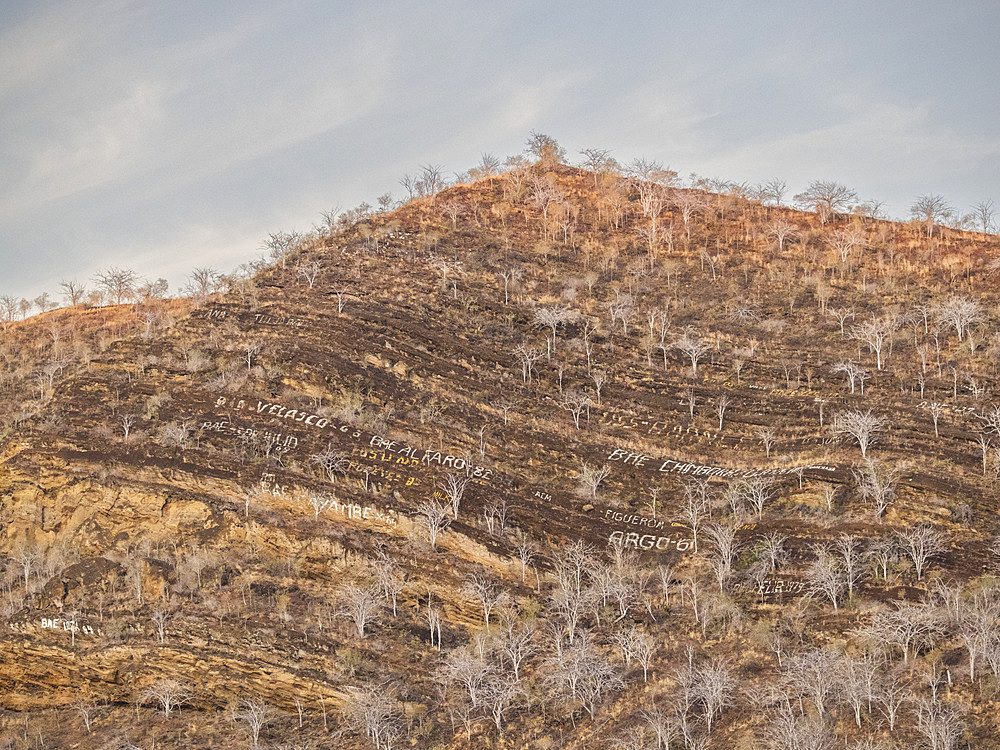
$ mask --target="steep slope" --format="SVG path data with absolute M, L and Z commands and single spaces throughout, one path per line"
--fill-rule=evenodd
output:
M 930 306 L 958 293 L 985 310 L 996 310 L 996 287 L 984 263 L 997 249 L 995 238 L 943 230 L 929 240 L 915 227 L 844 217 L 822 226 L 816 217 L 728 196 L 678 190 L 653 226 L 640 207 L 641 186 L 564 167 L 545 174 L 536 168 L 446 191 L 345 227 L 182 314 L 125 336 L 91 359 L 64 365 L 10 427 L 0 468 L 0 502 L 8 626 L 0 651 L 0 705 L 35 719 L 40 732 L 82 748 L 127 733 L 136 744 L 181 747 L 195 734 L 225 746 L 241 731 L 240 700 L 260 700 L 274 712 L 266 737 L 299 736 L 301 743 L 366 743 L 354 717 L 356 688 L 391 680 L 408 735 L 420 746 L 588 745 L 635 724 L 634 707 L 678 681 L 667 674 L 688 644 L 729 658 L 748 680 L 772 657 L 751 645 L 753 629 L 787 607 L 808 614 L 808 638 L 818 644 L 839 639 L 887 600 L 922 601 L 932 586 L 896 552 L 891 576 L 871 573 L 852 581 L 851 611 L 823 604 L 823 588 L 809 577 L 817 545 L 848 534 L 870 541 L 925 522 L 946 536 L 932 564 L 934 581 L 967 581 L 987 572 L 995 502 L 990 393 L 996 390 L 995 321 L 982 315 L 976 345 L 948 331 L 948 318 Z M 474 638 L 491 603 L 517 602 L 511 622 L 536 622 L 526 693 L 541 701 L 553 679 L 544 656 L 554 647 L 541 632 L 569 617 L 556 596 L 566 565 L 557 551 L 579 541 L 646 582 L 617 598 L 612 587 L 583 615 L 603 653 L 611 654 L 622 621 L 647 627 L 659 644 L 649 685 L 613 656 L 624 687 L 600 700 L 559 703 L 543 714 L 515 694 L 496 716 L 433 686 L 442 655 L 426 645 L 438 612 L 450 650 Z M 903 461 L 884 513 L 872 513 L 857 443 L 830 433 L 835 415 L 871 409 L 885 421 L 870 450 L 880 476 Z M 722 576 L 705 535 L 711 523 L 732 527 L 743 553 Z M 753 727 L 755 716 L 741 705 L 712 728 L 710 746 L 729 747 Z M 183 710 L 154 720 L 155 688 L 171 679 L 187 684 Z M 102 703 L 92 738 L 65 709 L 80 701 Z M 857 326 L 870 319 L 889 329 L 877 364 Z M 761 542 L 781 535 L 787 561 L 761 574 Z M 862 235 L 849 263 L 826 251 L 849 226 Z M 797 239 L 779 248 L 767 231 L 779 218 L 795 224 Z M 863 387 L 853 387 L 835 367 L 848 362 L 866 371 Z M 437 539 L 427 540 L 441 507 L 458 508 Z M 30 320 L 7 332 L 25 337 L 7 348 L 17 358 L 25 351 Z M 661 587 L 654 583 L 657 566 L 676 566 Z M 668 592 L 694 598 L 680 612 Z M 38 363 L 55 361 L 43 346 Z

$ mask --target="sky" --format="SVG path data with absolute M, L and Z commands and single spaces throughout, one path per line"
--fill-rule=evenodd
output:
M 573 161 L 585 147 L 607 148 L 623 163 L 642 156 L 681 172 L 755 183 L 780 176 L 794 194 L 816 178 L 842 182 L 902 218 L 917 195 L 940 193 L 962 212 L 983 199 L 1000 200 L 1000 3 L 983 1 L 746 2 L 473 2 L 221 1 L 0 0 L 0 293 L 31 297 L 47 291 L 58 299 L 60 280 L 88 282 L 101 267 L 128 266 L 151 280 L 164 276 L 176 292 L 194 267 L 211 266 L 223 272 L 257 256 L 268 232 L 310 229 L 332 207 L 350 208 L 388 191 L 401 198 L 400 178 L 431 162 L 457 174 L 475 165 L 484 151 L 503 157 L 521 152 L 532 129 L 556 137 Z

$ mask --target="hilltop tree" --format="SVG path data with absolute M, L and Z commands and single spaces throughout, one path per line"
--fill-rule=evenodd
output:
M 858 199 L 857 192 L 841 184 L 831 181 L 820 180 L 811 182 L 805 191 L 794 196 L 794 201 L 803 208 L 814 211 L 823 224 L 827 223 L 838 213 L 847 212 Z
M 275 262 L 280 262 L 282 270 L 285 269 L 287 260 L 290 256 L 300 245 L 302 241 L 301 235 L 296 232 L 288 232 L 281 231 L 270 233 L 263 243 L 262 249 L 269 253 L 271 259 Z
M 446 185 L 443 169 L 442 165 L 426 164 L 420 167 L 421 171 L 416 184 L 416 189 L 418 196 L 432 198 L 432 203 L 434 198 Z
M 551 136 L 535 131 L 531 131 L 524 151 L 535 160 L 544 171 L 550 171 L 559 165 L 565 163 L 566 152 Z
M 63 291 L 63 297 L 67 304 L 71 306 L 75 306 L 79 304 L 86 298 L 86 286 L 74 280 L 70 281 L 61 281 L 60 286 Z
M 501 172 L 501 163 L 499 158 L 492 154 L 484 152 L 481 156 L 479 164 L 469 170 L 469 177 L 474 181 L 491 178 L 497 175 Z
M 187 293 L 199 303 L 216 291 L 221 287 L 222 279 L 221 275 L 214 269 L 210 267 L 198 267 L 193 270 L 189 277 L 190 281 L 187 288 Z
M 953 215 L 954 210 L 942 195 L 928 194 L 917 198 L 910 208 L 910 213 L 913 218 L 921 221 L 925 226 L 928 238 L 932 236 L 935 225 L 943 222 Z
M 759 194 L 762 202 L 776 206 L 781 206 L 784 196 L 787 191 L 787 183 L 783 180 L 779 178 L 772 178 L 759 187 Z
M 597 190 L 599 177 L 605 174 L 610 174 L 615 172 L 618 168 L 618 162 L 610 155 L 611 151 L 603 149 L 592 148 L 590 149 L 584 149 L 580 153 L 585 157 L 580 166 L 592 172 L 594 176 L 594 186 Z
M 119 305 L 135 296 L 139 280 L 139 276 L 134 270 L 115 267 L 110 267 L 98 272 L 94 278 L 94 282 L 110 304 Z
M 989 199 L 976 203 L 973 207 L 973 215 L 978 222 L 982 233 L 989 233 L 994 226 L 995 207 L 993 199 Z

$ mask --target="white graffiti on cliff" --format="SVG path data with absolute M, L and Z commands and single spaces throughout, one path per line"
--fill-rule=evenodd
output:
M 660 460 L 646 454 L 632 452 L 626 449 L 619 448 L 612 451 L 606 460 L 636 467 L 647 467 L 651 470 L 659 462 L 656 472 L 711 477 L 726 479 L 747 478 L 762 476 L 779 476 L 796 474 L 801 471 L 815 471 L 831 473 L 837 471 L 836 467 L 820 464 L 778 468 L 758 469 L 739 469 L 684 462 L 671 459 Z

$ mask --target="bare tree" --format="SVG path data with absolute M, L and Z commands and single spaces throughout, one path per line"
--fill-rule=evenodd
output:
M 283 271 L 286 267 L 287 260 L 291 255 L 301 244 L 302 240 L 301 236 L 296 232 L 289 233 L 282 231 L 270 233 L 262 245 L 262 249 L 268 252 L 272 260 L 280 263 Z
M 485 682 L 480 693 L 480 700 L 485 710 L 492 719 L 498 731 L 502 729 L 504 715 L 509 710 L 516 700 L 527 694 L 516 678 L 507 674 L 492 673 Z
M 502 270 L 498 273 L 504 284 L 504 305 L 509 304 L 509 292 L 511 285 L 517 285 L 523 276 L 523 270 L 518 267 L 511 267 Z
M 820 716 L 804 715 L 796 716 L 789 705 L 784 704 L 776 717 L 769 725 L 766 733 L 771 747 L 792 750 L 833 750 L 835 746 L 835 738 Z
M 854 318 L 856 314 L 853 308 L 845 307 L 841 307 L 837 308 L 829 308 L 828 313 L 836 317 L 839 323 L 841 335 L 845 336 L 845 328 L 846 320 Z
M 961 343 L 970 328 L 984 319 L 984 313 L 979 303 L 966 297 L 954 296 L 945 301 L 935 309 L 935 316 L 938 322 L 945 326 L 954 328 Z
M 702 706 L 703 718 L 706 725 L 706 730 L 710 735 L 714 718 L 733 702 L 733 696 L 737 683 L 737 679 L 728 663 L 719 659 L 714 659 L 697 667 L 694 688 L 694 692 Z
M 239 711 L 235 715 L 236 720 L 244 722 L 252 743 L 251 747 L 255 750 L 260 747 L 260 734 L 269 721 L 271 713 L 270 707 L 260 699 L 244 699 L 241 703 Z
M 997 597 L 995 590 L 986 589 L 981 591 L 975 591 L 965 600 L 957 600 L 958 605 L 951 614 L 953 622 L 969 656 L 970 681 L 976 682 L 976 665 L 979 660 L 986 657 L 999 641 L 996 634 L 997 623 L 1000 618 L 1000 601 Z
M 495 644 L 501 656 L 513 672 L 514 681 L 519 681 L 521 677 L 521 669 L 526 660 L 538 652 L 538 645 L 535 639 L 535 623 L 521 621 L 510 609 L 502 611 L 502 625 L 496 637 Z
M 597 400 L 597 404 L 601 405 L 602 401 L 601 392 L 607 381 L 607 374 L 602 370 L 594 369 L 590 371 L 590 377 L 593 381 L 595 385 L 595 393 Z
M 910 208 L 910 214 L 913 218 L 922 221 L 927 231 L 927 237 L 931 237 L 935 226 L 945 221 L 953 215 L 954 210 L 942 195 L 928 194 L 917 198 Z
M 618 688 L 622 683 L 619 673 L 596 648 L 584 634 L 576 642 L 564 650 L 562 658 L 553 659 L 546 662 L 546 681 L 551 685 L 569 702 L 582 704 L 593 719 L 598 705 L 607 693 Z
M 856 585 L 864 571 L 865 563 L 868 557 L 868 552 L 861 538 L 848 534 L 841 534 L 834 543 L 833 548 L 834 553 L 839 557 L 849 596 L 853 594 Z
M 901 530 L 898 535 L 901 548 L 912 561 L 918 580 L 922 580 L 923 573 L 930 559 L 944 552 L 945 546 L 945 538 L 943 534 L 930 526 L 923 525 L 912 528 Z
M 674 341 L 673 347 L 679 350 L 687 356 L 691 363 L 692 371 L 692 375 L 696 375 L 698 363 L 712 348 L 710 344 L 697 339 L 691 331 L 685 331 L 682 337 Z
M 94 278 L 95 284 L 104 295 L 109 303 L 119 305 L 135 296 L 139 280 L 138 274 L 134 270 L 115 267 L 111 267 L 98 271 Z
M 876 354 L 877 369 L 881 371 L 883 363 L 883 351 L 887 343 L 891 343 L 891 338 L 895 328 L 894 321 L 887 316 L 879 318 L 873 316 L 871 320 L 852 326 L 850 333 L 852 338 L 863 341 L 869 345 L 870 351 Z
M 73 704 L 73 707 L 80 716 L 88 733 L 91 733 L 91 727 L 93 718 L 93 714 L 97 708 L 96 704 L 91 700 L 80 699 Z
M 405 576 L 401 566 L 381 551 L 373 563 L 373 569 L 376 575 L 376 585 L 380 590 L 385 600 L 391 603 L 393 616 L 397 617 L 397 600 L 404 587 Z
M 462 593 L 469 597 L 477 599 L 483 608 L 485 624 L 488 630 L 490 625 L 490 618 L 492 611 L 508 600 L 509 596 L 502 587 L 482 574 L 471 574 L 466 580 L 462 587 Z
M 994 225 L 995 208 L 993 199 L 988 199 L 977 203 L 973 207 L 973 215 L 978 222 L 983 233 L 989 233 Z
M 779 218 L 773 221 L 767 228 L 768 236 L 773 237 L 778 243 L 778 248 L 779 252 L 783 252 L 785 241 L 790 238 L 794 237 L 797 233 L 797 226 L 787 220 Z
M 593 593 L 588 590 L 581 590 L 568 587 L 560 587 L 553 592 L 550 601 L 551 610 L 554 617 L 553 621 L 559 629 L 560 640 L 564 631 L 569 644 L 573 644 L 576 640 L 580 625 L 587 612 L 591 611 L 595 603 Z M 559 641 L 556 648 L 560 647 Z
M 364 638 L 366 627 L 376 616 L 381 606 L 380 598 L 377 589 L 373 587 L 363 587 L 355 583 L 350 583 L 338 592 L 339 608 L 339 614 L 348 618 L 353 622 L 360 638 Z
M 895 500 L 898 479 L 904 468 L 900 463 L 890 468 L 874 459 L 866 458 L 862 465 L 852 470 L 852 474 L 857 486 L 858 493 L 862 500 L 871 506 L 876 516 L 880 518 L 884 515 L 887 509 Z
M 166 628 L 170 617 L 166 611 L 160 608 L 156 608 L 152 614 L 151 619 L 156 630 L 160 644 L 165 642 Z
M 828 546 L 821 544 L 812 547 L 816 557 L 808 567 L 806 573 L 806 581 L 812 592 L 823 596 L 828 599 L 836 611 L 843 593 L 847 586 L 842 565 L 832 553 Z
M 691 529 L 693 537 L 693 551 L 698 552 L 698 532 L 710 510 L 711 504 L 711 490 L 707 480 L 702 478 L 693 478 L 684 482 L 682 486 L 683 496 L 683 501 L 677 513 L 677 519 Z
M 844 373 L 848 380 L 851 393 L 855 393 L 856 383 L 862 381 L 862 393 L 863 391 L 863 385 L 862 376 L 866 371 L 852 361 L 839 363 L 832 368 L 835 373 L 840 372 Z
M 899 548 L 893 536 L 887 534 L 873 539 L 872 539 L 868 546 L 868 550 L 869 558 L 872 560 L 875 573 L 881 577 L 884 584 L 888 579 L 888 574 L 889 566 L 898 558 Z
M 737 483 L 735 489 L 746 502 L 756 511 L 758 519 L 762 518 L 763 507 L 771 499 L 774 487 L 774 479 L 764 476 L 748 477 Z
M 688 386 L 682 391 L 681 404 L 689 406 L 689 413 L 692 418 L 694 417 L 695 408 L 697 403 L 697 394 L 695 390 L 692 386 Z
M 877 433 L 885 426 L 885 420 L 875 414 L 870 409 L 864 412 L 858 411 L 849 411 L 840 413 L 835 416 L 831 429 L 834 435 L 848 435 L 857 440 L 863 457 L 867 457 L 867 452 Z
M 929 405 L 928 410 L 931 415 L 934 428 L 935 437 L 939 437 L 939 421 L 940 417 L 944 412 L 944 405 L 937 402 L 933 402 Z
M 927 740 L 930 750 L 957 750 L 964 728 L 961 709 L 955 706 L 942 703 L 933 699 L 924 699 L 917 702 L 915 710 L 916 721 L 915 728 Z
M 920 604 L 901 603 L 895 607 L 876 611 L 869 625 L 855 631 L 857 635 L 870 642 L 873 647 L 884 650 L 886 646 L 899 648 L 906 662 L 922 647 L 932 644 L 941 635 L 941 619 L 936 605 L 931 601 Z
M 131 431 L 137 419 L 137 415 L 129 413 L 120 415 L 119 420 L 122 426 L 123 436 L 123 441 L 128 442 Z
M 597 499 L 599 486 L 610 473 L 610 467 L 606 465 L 599 468 L 590 466 L 586 462 L 582 462 L 580 474 L 578 478 L 581 484 L 588 491 L 588 496 L 592 499 Z
M 855 228 L 846 228 L 830 232 L 827 236 L 827 241 L 831 248 L 837 252 L 840 257 L 841 263 L 846 265 L 851 254 L 855 249 L 864 244 L 865 238 L 864 233 Z
M 776 206 L 781 206 L 784 196 L 787 191 L 787 183 L 783 180 L 779 178 L 772 178 L 760 186 L 760 195 L 763 202 Z
M 515 549 L 517 557 L 521 565 L 522 582 L 525 581 L 527 568 L 531 567 L 538 553 L 538 545 L 533 538 L 525 533 L 520 532 L 517 537 L 515 543 Z
M 158 704 L 165 718 L 169 718 L 172 713 L 190 700 L 193 695 L 189 684 L 173 679 L 163 679 L 150 686 L 141 694 L 140 703 L 154 703 Z
M 589 407 L 592 403 L 588 394 L 573 389 L 565 391 L 560 406 L 571 413 L 576 429 L 580 429 L 580 420 L 582 415 Z
M 524 383 L 530 383 L 532 378 L 535 363 L 541 358 L 542 354 L 535 348 L 523 343 L 514 348 L 514 353 L 519 361 L 522 371 L 522 378 Z
M 441 213 L 451 220 L 453 230 L 457 229 L 457 219 L 466 213 L 466 206 L 461 202 L 453 200 L 449 200 L 441 204 Z
M 435 483 L 437 488 L 442 492 L 452 510 L 452 517 L 457 520 L 460 504 L 471 479 L 467 476 L 449 472 L 447 473 Z
M 877 672 L 873 672 L 872 668 L 877 669 L 881 666 L 875 658 L 869 654 L 856 658 L 845 654 L 844 663 L 844 672 L 842 676 L 842 693 L 854 712 L 856 726 L 860 729 L 862 725 L 861 720 L 863 709 L 872 694 L 871 685 Z M 850 750 L 877 750 L 880 746 L 876 744 L 869 738 L 864 742 L 858 741 L 850 746 Z
M 859 199 L 855 191 L 835 182 L 819 180 L 811 182 L 805 191 L 794 196 L 795 202 L 804 208 L 812 210 L 816 213 L 822 223 L 828 223 L 836 214 L 848 211 L 851 205 Z
M 65 301 L 71 306 L 75 306 L 81 303 L 86 297 L 86 286 L 74 280 L 70 281 L 64 281 L 60 282 L 60 287 L 62 288 Z
M 838 684 L 837 678 L 839 656 L 831 650 L 818 648 L 801 652 L 786 662 L 786 678 L 794 690 L 809 697 L 812 701 L 820 717 L 825 717 L 828 702 L 835 694 Z
M 680 190 L 674 192 L 673 196 L 674 202 L 680 212 L 686 235 L 688 241 L 690 241 L 692 220 L 696 215 L 701 213 L 707 209 L 709 205 L 704 196 L 697 192 L 692 190 Z
M 449 276 L 454 273 L 458 273 L 463 266 L 462 262 L 446 258 L 437 258 L 433 260 L 435 266 L 441 274 L 440 285 L 440 290 L 446 290 L 448 285 Z
M 440 504 L 432 499 L 424 500 L 418 507 L 417 514 L 421 519 L 428 533 L 432 547 L 436 547 L 436 542 L 441 533 L 449 527 L 452 521 L 448 505 Z
M 348 287 L 343 286 L 333 291 L 337 298 L 337 310 L 338 314 L 343 313 L 346 303 L 346 297 L 350 291 Z
M 432 205 L 434 197 L 445 187 L 445 179 L 442 165 L 427 164 L 420 167 L 420 175 L 416 185 L 416 189 L 418 196 L 431 198 Z
M 326 475 L 329 481 L 333 482 L 337 476 L 345 474 L 348 470 L 349 464 L 349 458 L 347 454 L 334 448 L 331 442 L 324 451 L 310 455 L 310 462 L 319 466 Z
M 405 735 L 404 719 L 394 692 L 389 686 L 383 683 L 369 683 L 351 691 L 343 707 L 345 722 L 350 729 L 369 738 L 377 750 L 392 750 L 400 745 Z
M 762 442 L 765 448 L 765 455 L 768 459 L 770 457 L 770 453 L 775 442 L 777 435 L 776 431 L 773 427 L 767 426 L 758 426 L 755 430 L 755 432 Z
M 313 289 L 315 283 L 323 266 L 317 261 L 311 261 L 311 262 L 299 264 L 296 268 L 296 275 L 307 282 L 309 290 Z
M 723 430 L 724 417 L 727 410 L 731 403 L 731 398 L 723 392 L 715 402 L 714 409 L 719 418 L 719 430 Z
M 712 550 L 709 559 L 720 590 L 725 590 L 734 570 L 734 564 L 743 547 L 742 543 L 737 539 L 735 528 L 731 525 L 712 524 L 706 527 L 705 532 L 712 544 Z
M 417 191 L 417 185 L 420 178 L 407 174 L 402 177 L 399 181 L 400 184 L 406 192 L 408 197 L 408 201 L 412 201 Z M 334 221 L 334 226 L 336 225 Z
M 558 328 L 564 325 L 573 318 L 571 311 L 563 307 L 540 307 L 535 310 L 534 317 L 534 325 L 542 327 L 548 327 L 551 331 L 551 336 L 552 348 L 554 348 L 557 337 Z

